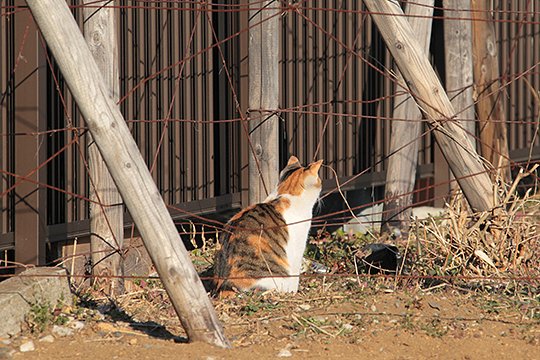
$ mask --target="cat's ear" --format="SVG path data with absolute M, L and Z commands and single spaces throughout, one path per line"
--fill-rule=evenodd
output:
M 321 166 L 322 166 L 323 160 L 319 160 L 319 161 L 314 162 L 309 165 L 308 167 L 310 171 L 314 174 L 317 174 Z
M 291 156 L 288 161 L 287 166 L 289 166 L 299 162 L 298 158 L 294 156 Z

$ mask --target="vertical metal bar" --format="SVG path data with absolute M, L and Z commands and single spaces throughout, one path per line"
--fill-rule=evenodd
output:
M 298 84 L 297 91 L 293 91 L 294 106 L 306 105 L 307 101 L 308 88 L 307 84 L 308 82 L 307 78 L 309 75 L 307 71 L 307 65 L 311 58 L 312 53 L 308 44 L 307 28 L 305 24 L 306 20 L 295 14 L 294 20 L 293 37 L 297 40 L 294 50 L 294 83 Z M 307 159 L 308 149 L 307 114 L 300 112 L 294 114 L 295 122 L 295 132 L 290 136 L 298 136 L 297 146 L 298 158 L 302 160 Z M 302 106 L 301 111 L 311 110 Z
M 46 64 L 38 31 L 34 22 L 28 12 L 18 12 L 15 16 L 15 44 L 24 44 L 19 55 L 26 60 L 19 62 L 17 69 L 14 74 L 17 91 L 15 99 L 15 110 L 17 114 L 17 120 L 15 124 L 15 133 L 28 135 L 15 136 L 15 173 L 25 176 L 33 172 L 29 179 L 43 183 L 47 180 L 44 169 L 36 170 L 46 159 L 46 146 L 42 143 L 43 137 L 31 134 L 46 130 Z M 46 190 L 33 183 L 26 181 L 19 184 L 14 190 L 15 198 L 15 221 L 14 236 L 16 240 L 15 247 L 15 261 L 24 264 L 44 264 L 45 260 L 46 221 Z M 15 4 L 19 6 L 25 6 L 24 1 L 17 0 Z
M 303 31 L 303 44 L 306 50 L 304 53 L 300 52 L 299 56 L 301 60 L 299 64 L 304 64 L 304 68 L 301 76 L 304 83 L 304 93 L 302 99 L 303 100 L 302 105 L 313 104 L 314 102 L 314 87 L 315 85 L 313 80 L 314 74 L 314 66 L 316 66 L 317 58 L 318 54 L 316 50 L 320 47 L 317 38 L 316 33 L 313 29 L 313 25 L 308 23 L 306 19 L 302 19 Z M 304 133 L 307 134 L 305 141 L 306 145 L 305 161 L 310 161 L 313 155 L 315 139 L 316 134 L 314 130 L 315 126 L 315 117 L 307 112 L 301 119 L 303 123 Z M 308 11 L 307 9 L 306 14 L 308 18 L 316 20 L 315 16 L 316 12 L 315 10 Z M 303 108 L 308 112 L 316 110 L 313 106 Z
M 249 154 L 248 135 L 244 132 L 242 124 L 238 122 L 233 125 L 239 134 L 240 149 L 239 162 L 240 174 L 239 174 L 241 198 L 242 206 L 245 206 L 249 204 L 249 172 L 248 168 L 249 158 Z M 249 72 L 248 62 L 249 44 L 249 39 L 248 32 L 243 32 L 239 38 L 240 81 L 239 79 L 240 89 L 248 89 L 249 85 L 249 80 L 248 76 Z M 242 11 L 239 15 L 239 30 L 248 28 L 249 13 L 248 11 Z M 240 105 L 242 109 L 249 109 L 249 100 L 248 91 L 240 91 Z M 246 8 L 250 0 L 240 0 L 241 7 Z
M 15 113 L 15 106 L 14 99 L 15 85 L 13 75 L 13 69 L 15 65 L 15 40 L 14 13 L 0 17 L 0 88 L 3 93 L 0 98 L 0 134 L 2 141 L 0 141 L 0 168 L 9 172 L 14 172 L 14 157 L 13 153 Z M 4 234 L 13 231 L 13 215 L 14 199 L 13 192 L 11 192 L 0 198 L 0 234 Z M 0 194 L 13 185 L 13 178 L 2 174 L 0 177 Z M 14 6 L 13 0 L 7 0 L 7 6 Z
M 197 185 L 196 200 L 204 199 L 205 195 L 205 189 L 207 186 L 206 180 L 204 174 L 205 173 L 204 168 L 208 165 L 206 159 L 206 125 L 203 121 L 204 119 L 203 115 L 204 100 L 205 96 L 203 92 L 204 88 L 204 76 L 203 72 L 204 64 L 204 54 L 200 54 L 194 60 L 195 70 L 195 83 L 197 87 L 195 92 L 194 105 L 198 122 L 198 129 L 196 136 L 197 147 L 198 151 L 196 155 L 195 162 L 197 166 L 197 176 L 196 183 Z M 195 38 L 197 46 L 193 48 L 193 54 L 197 53 L 204 48 L 205 35 L 202 30 L 203 26 L 208 26 L 207 18 L 204 13 L 200 15 L 195 28 L 195 32 L 193 40 L 195 46 Z
M 162 134 L 165 129 L 167 120 L 165 120 L 168 107 L 164 93 L 166 74 L 162 73 L 163 65 L 162 59 L 165 54 L 166 48 L 162 17 L 164 11 L 163 7 L 164 3 L 158 1 L 157 9 L 153 10 L 152 15 L 153 25 L 151 29 L 155 33 L 154 38 L 154 46 L 151 46 L 152 52 L 152 74 L 159 73 L 153 82 L 152 105 L 153 119 L 160 120 L 156 122 L 153 137 L 157 147 L 162 138 Z M 165 200 L 166 204 L 168 203 L 168 190 L 165 185 L 165 181 L 168 170 L 164 165 L 167 152 L 167 138 L 165 134 L 156 156 L 155 176 L 157 186 Z
M 163 89 L 164 113 L 169 122 L 165 136 L 165 151 L 163 159 L 163 164 L 165 171 L 163 180 L 167 195 L 166 199 L 168 204 L 175 204 L 174 195 L 174 179 L 176 174 L 175 167 L 173 149 L 174 145 L 174 129 L 176 125 L 175 117 L 175 105 L 172 103 L 175 84 L 173 77 L 173 69 L 169 68 L 166 73 L 162 82 Z M 163 66 L 169 67 L 172 63 L 173 35 L 173 30 L 172 25 L 173 17 L 170 9 L 164 10 L 163 29 L 162 35 L 163 37 Z

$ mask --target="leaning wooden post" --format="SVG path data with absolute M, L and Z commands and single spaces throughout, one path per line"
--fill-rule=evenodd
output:
M 230 347 L 214 310 L 159 192 L 117 105 L 109 96 L 110 91 L 104 83 L 103 78 L 67 5 L 64 0 L 26 0 L 28 5 L 84 117 L 98 147 L 136 225 L 142 236 L 145 245 L 184 328 L 191 341 L 202 341 L 222 347 Z
M 495 203 L 495 198 L 492 183 L 480 158 L 471 143 L 468 136 L 454 117 L 455 112 L 436 74 L 408 22 L 397 0 L 364 0 L 399 68 L 412 94 L 426 116 L 428 123 L 433 128 L 436 139 L 446 160 L 457 179 L 464 194 L 473 210 L 478 211 L 484 211 L 493 210 Z
M 508 182 L 511 177 L 509 166 L 509 155 L 506 122 L 506 114 L 504 106 L 504 96 L 500 86 L 500 79 L 498 52 L 493 21 L 490 12 L 490 2 L 483 0 L 471 0 L 473 35 L 473 50 L 474 78 L 477 101 L 481 155 L 490 162 L 497 169 L 495 173 L 501 176 L 502 180 Z
M 276 112 L 279 105 L 279 61 L 280 17 L 275 15 L 279 12 L 279 2 L 270 1 L 251 1 L 250 5 L 249 38 L 249 104 L 250 153 L 249 160 L 249 203 L 255 203 L 263 201 L 278 181 L 279 167 L 279 144 L 278 140 L 279 120 Z
M 122 199 L 97 147 L 90 135 L 88 150 L 89 172 L 91 180 L 90 189 L 90 230 L 91 234 L 92 270 L 92 275 L 109 275 L 118 276 L 110 280 L 110 295 L 115 295 L 123 293 L 124 283 L 122 276 L 124 275 L 123 257 L 121 253 L 123 245 L 123 206 Z M 118 50 L 116 28 L 115 9 L 105 7 L 107 1 L 96 2 L 92 0 L 83 0 L 84 4 L 92 3 L 92 7 L 83 7 L 84 29 L 85 39 L 97 65 L 103 75 L 104 84 L 109 90 L 108 96 L 116 103 L 119 98 L 119 77 Z
M 419 143 L 420 143 L 422 114 L 414 99 L 408 92 L 408 88 L 401 86 L 404 82 L 402 74 L 396 70 L 398 80 L 396 87 L 397 94 L 394 99 L 393 119 L 398 119 L 391 122 L 390 154 L 386 178 L 385 195 L 385 201 L 383 210 L 381 231 L 391 233 L 398 238 L 406 238 L 411 220 L 411 208 L 417 168 Z M 409 22 L 425 54 L 429 53 L 429 45 L 431 37 L 432 20 L 434 0 L 419 0 L 414 3 L 408 3 L 405 10 Z

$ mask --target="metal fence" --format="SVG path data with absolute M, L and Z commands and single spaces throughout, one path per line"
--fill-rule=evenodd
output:
M 242 206 L 247 186 L 247 140 L 239 120 L 247 108 L 247 34 L 248 14 L 245 1 L 214 1 L 210 8 L 218 11 L 202 11 L 199 2 L 136 2 L 121 0 L 114 3 L 118 8 L 121 99 L 121 110 L 167 204 L 195 214 L 235 210 Z M 390 120 L 392 114 L 394 85 L 390 77 L 381 75 L 393 70 L 393 61 L 361 1 L 351 0 L 325 0 L 305 3 L 301 13 L 285 12 L 282 17 L 280 126 L 282 163 L 292 153 L 305 162 L 320 157 L 334 169 L 341 182 L 363 172 L 347 189 L 380 188 L 384 184 L 385 160 L 389 154 Z M 34 27 L 29 13 L 19 1 L 7 0 L 0 16 L 0 83 L 1 90 L 0 151 L 0 249 L 16 248 L 14 232 L 30 223 L 34 224 L 27 241 L 38 232 L 43 241 L 54 241 L 88 233 L 89 187 L 86 165 L 87 133 L 70 93 Z M 540 10 L 534 1 L 493 1 L 493 14 L 496 21 L 503 84 L 507 84 L 504 95 L 507 105 L 509 144 L 513 160 L 540 159 L 540 141 L 537 136 L 539 109 L 532 89 L 540 90 Z M 432 136 L 428 133 L 421 140 L 418 188 L 431 184 L 438 166 L 447 172 L 444 162 L 436 163 Z M 431 51 L 434 65 L 444 80 L 443 12 L 437 2 Z M 73 14 L 82 24 L 80 3 L 73 1 Z M 427 189 L 422 199 L 433 197 L 433 189 Z M 325 169 L 324 179 L 333 179 L 334 174 Z M 172 210 L 173 214 L 185 216 L 185 212 Z M 360 53 L 369 63 L 361 60 L 355 53 Z M 335 185 L 327 180 L 327 189 Z M 20 192 L 22 184 L 30 187 Z

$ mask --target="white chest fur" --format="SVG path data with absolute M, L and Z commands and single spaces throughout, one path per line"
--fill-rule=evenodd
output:
M 300 196 L 286 195 L 282 195 L 290 200 L 290 205 L 282 214 L 286 224 L 288 225 L 288 231 L 289 239 L 285 250 L 289 264 L 289 277 L 283 277 L 263 278 L 258 281 L 256 286 L 265 289 L 270 289 L 274 288 L 283 292 L 297 292 L 299 285 L 299 278 L 302 261 L 307 242 L 308 235 L 311 225 L 311 220 L 313 212 L 313 207 L 317 200 L 321 189 L 316 188 L 311 191 L 305 192 Z M 267 201 L 274 199 L 277 195 L 274 193 L 268 197 Z
M 306 208 L 306 204 L 293 203 L 296 199 L 292 199 L 293 205 L 283 212 L 284 219 L 288 226 L 288 231 L 289 239 L 285 250 L 289 264 L 289 277 L 283 277 L 263 278 L 257 281 L 256 287 L 266 289 L 270 289 L 274 288 L 283 292 L 297 292 L 299 285 L 299 276 L 304 252 L 306 247 L 308 234 L 311 226 L 311 221 L 313 204 Z
M 306 206 L 301 204 L 296 203 L 286 210 L 283 214 L 284 219 L 288 226 L 289 240 L 286 247 L 286 252 L 290 267 L 289 274 L 295 276 L 299 276 L 303 257 L 307 242 L 308 234 L 311 226 L 312 210 L 313 205 L 309 206 L 306 210 Z

